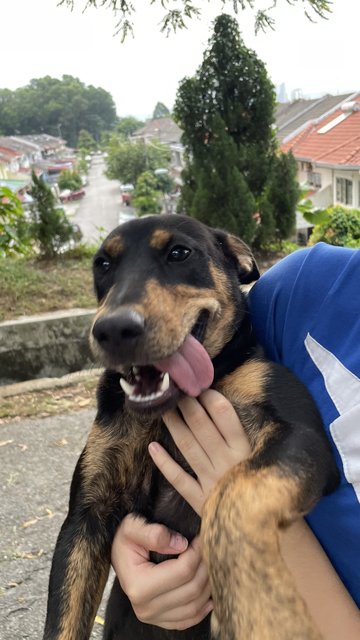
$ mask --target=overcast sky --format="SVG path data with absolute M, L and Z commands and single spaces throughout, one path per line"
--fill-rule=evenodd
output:
M 202 20 L 192 19 L 187 30 L 168 37 L 160 33 L 159 24 L 163 11 L 158 7 L 160 0 L 149 8 L 150 0 L 133 0 L 135 5 L 142 7 L 135 18 L 135 38 L 129 37 L 123 45 L 119 37 L 114 35 L 116 22 L 111 11 L 104 8 L 83 10 L 87 0 L 76 0 L 76 9 L 72 12 L 66 6 L 57 7 L 58 0 L 0 0 L 0 88 L 16 89 L 29 83 L 31 79 L 48 75 L 59 78 L 64 74 L 74 75 L 86 84 L 104 88 L 114 99 L 119 116 L 132 115 L 141 118 L 150 117 L 157 101 L 164 102 L 171 110 L 179 81 L 185 76 L 192 75 L 199 65 L 210 34 L 212 21 L 220 12 L 221 2 L 210 0 L 208 5 L 203 1 Z M 301 89 L 304 97 L 316 97 L 324 94 L 360 90 L 359 49 L 360 0 L 333 0 L 333 13 L 327 21 L 318 19 L 315 25 L 305 18 L 301 5 L 290 7 L 285 0 L 278 0 L 278 9 L 273 12 L 277 28 L 255 36 L 251 11 L 240 12 L 237 18 L 245 44 L 256 51 L 267 67 L 268 73 L 276 86 L 285 83 L 289 98 L 294 90 Z M 257 6 L 270 6 L 272 0 L 257 0 Z

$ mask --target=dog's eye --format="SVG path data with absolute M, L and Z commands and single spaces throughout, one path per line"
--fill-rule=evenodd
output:
M 104 273 L 108 271 L 111 265 L 109 260 L 104 257 L 100 256 L 95 259 L 94 264 L 95 267 L 100 270 Z
M 170 251 L 167 257 L 168 262 L 181 262 L 185 260 L 190 256 L 191 250 L 188 248 L 184 246 L 180 245 L 175 245 Z

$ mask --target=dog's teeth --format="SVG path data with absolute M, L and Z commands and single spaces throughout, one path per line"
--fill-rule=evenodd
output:
M 160 386 L 160 390 L 163 394 L 169 388 L 170 384 L 170 380 L 169 373 L 166 372 L 164 375 L 163 379 Z
M 133 366 L 132 368 L 134 375 L 135 375 L 139 374 L 140 370 L 141 369 L 137 366 Z
M 133 396 L 135 388 L 135 385 L 132 385 L 127 382 L 124 378 L 120 378 L 120 385 L 124 391 L 128 396 Z

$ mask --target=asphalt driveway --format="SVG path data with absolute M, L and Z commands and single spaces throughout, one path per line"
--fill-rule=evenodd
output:
M 47 586 L 53 549 L 60 527 L 66 515 L 70 480 L 78 457 L 81 452 L 94 416 L 94 409 L 45 418 L 0 424 L 0 475 L 1 497 L 0 526 L 0 640 L 21 640 L 26 638 L 41 640 L 46 608 Z M 102 634 L 102 626 L 96 623 L 91 638 L 99 640 Z

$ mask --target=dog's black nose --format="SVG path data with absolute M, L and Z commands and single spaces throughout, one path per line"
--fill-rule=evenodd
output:
M 107 350 L 116 349 L 124 345 L 129 345 L 129 343 L 134 342 L 144 333 L 144 318 L 137 312 L 130 310 L 123 310 L 123 311 L 99 318 L 94 324 L 92 331 L 95 338 L 102 347 Z

